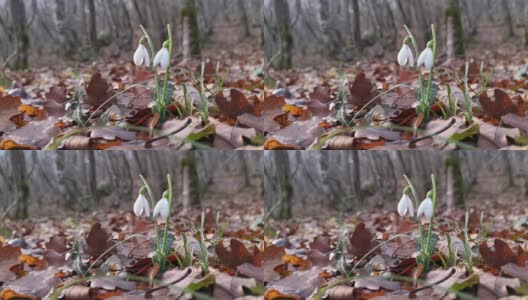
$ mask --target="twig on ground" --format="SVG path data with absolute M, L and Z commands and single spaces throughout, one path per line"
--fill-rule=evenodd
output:
M 449 129 L 450 128 L 456 123 L 456 119 L 454 118 L 452 118 L 450 122 L 446 126 L 442 128 L 438 131 L 422 137 L 416 138 L 411 141 L 411 144 L 413 144 L 426 139 L 442 133 Z
M 411 297 L 411 295 L 415 295 L 419 291 L 427 289 L 432 288 L 436 285 L 437 285 L 445 281 L 455 274 L 456 271 L 455 268 L 452 268 L 451 270 L 446 276 L 435 282 L 421 287 L 415 289 L 410 292 L 409 297 Z
M 162 135 L 158 137 L 150 139 L 146 142 L 146 146 L 150 145 L 154 142 L 168 137 L 178 133 L 182 131 L 189 126 L 192 122 L 192 121 L 189 117 L 186 122 L 179 128 L 167 134 Z
M 189 267 L 184 274 L 180 277 L 177 279 L 165 284 L 155 288 L 149 289 L 145 294 L 145 298 L 149 298 L 151 297 L 153 292 L 170 287 L 170 286 L 175 284 L 183 280 L 188 276 L 191 274 L 192 271 Z

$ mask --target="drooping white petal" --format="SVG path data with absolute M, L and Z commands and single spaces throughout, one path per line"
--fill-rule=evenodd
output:
M 418 59 L 418 67 L 424 66 L 427 70 L 431 70 L 433 66 L 434 61 L 433 60 L 433 52 L 431 48 L 426 48 L 420 55 Z
M 150 65 L 150 59 L 149 54 L 147 50 L 144 45 L 140 44 L 134 54 L 134 62 L 136 66 L 141 66 L 144 62 L 147 67 Z
M 409 66 L 412 67 L 414 66 L 414 55 L 411 49 L 408 46 L 408 52 L 409 62 Z
M 432 199 L 430 198 L 426 198 L 420 205 L 417 212 L 417 217 L 419 217 L 423 216 L 427 219 L 431 219 L 433 214 L 433 206 Z
M 398 204 L 398 205 L 397 209 L 400 216 L 405 216 L 408 212 L 410 216 L 414 216 L 414 209 L 413 204 L 409 196 L 405 194 L 404 194 Z
M 169 206 L 168 199 L 166 198 L 162 198 L 156 205 L 153 212 L 153 216 L 155 219 L 158 215 L 164 220 L 166 220 L 169 216 Z
M 150 66 L 150 55 L 147 49 L 144 46 L 144 54 L 145 62 L 145 66 L 148 67 Z
M 162 48 L 156 55 L 154 59 L 154 67 L 160 66 L 163 70 L 167 70 L 169 66 L 170 63 L 169 52 L 167 48 Z
M 141 194 L 140 194 L 134 204 L 134 205 L 133 209 L 136 216 L 141 216 L 144 212 L 147 217 L 150 215 L 150 209 L 149 204 L 145 196 Z
M 412 52 L 412 51 L 408 45 L 404 44 L 398 54 L 398 62 L 400 66 L 404 66 L 407 65 L 408 62 L 411 67 L 414 65 L 414 56 Z

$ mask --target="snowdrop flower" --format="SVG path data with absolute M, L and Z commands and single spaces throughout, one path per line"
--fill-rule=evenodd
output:
M 148 52 L 148 51 L 144 45 L 144 38 L 142 38 L 136 51 L 133 58 L 134 60 L 135 65 L 139 67 L 145 63 L 145 66 L 148 67 L 150 66 L 150 56 Z
M 426 199 L 421 203 L 419 207 L 417 212 L 417 216 L 418 218 L 422 216 L 423 216 L 427 219 L 431 219 L 433 215 L 433 203 L 431 197 L 431 192 L 429 192 Z
M 414 209 L 412 201 L 408 195 L 408 191 L 409 187 L 407 187 L 404 191 L 403 195 L 401 199 L 398 204 L 397 209 L 400 216 L 405 216 L 408 212 L 411 217 L 414 216 Z
M 410 67 L 414 67 L 414 56 L 412 51 L 408 44 L 409 42 L 409 37 L 407 37 L 404 42 L 402 47 L 398 55 L 398 61 L 399 65 L 403 67 L 404 66 L 408 63 Z
M 149 204 L 144 194 L 144 186 L 140 191 L 140 192 L 136 201 L 135 201 L 133 209 L 136 216 L 141 216 L 144 212 L 146 217 L 150 216 L 150 209 Z
M 170 62 L 170 56 L 168 48 L 168 44 L 169 43 L 165 42 L 162 49 L 157 53 L 154 59 L 154 64 L 153 62 L 154 67 L 160 66 L 163 70 L 167 70 L 169 66 Z
M 419 68 L 422 66 L 426 68 L 427 70 L 431 70 L 434 64 L 434 60 L 432 46 L 432 42 L 429 42 L 426 49 L 421 53 L 418 59 L 417 66 Z
M 169 215 L 169 203 L 167 197 L 167 192 L 163 193 L 163 197 L 156 205 L 153 212 L 153 218 L 156 218 L 158 215 L 164 220 L 168 219 Z

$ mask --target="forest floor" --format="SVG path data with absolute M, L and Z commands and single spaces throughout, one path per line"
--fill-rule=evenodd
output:
M 431 256 L 433 263 L 429 271 L 425 272 L 422 264 L 417 263 L 419 229 L 416 221 L 405 217 L 400 217 L 396 211 L 371 210 L 338 216 L 296 217 L 293 221 L 272 222 L 276 235 L 271 243 L 285 249 L 284 267 L 274 269 L 279 274 L 274 274 L 276 280 L 267 285 L 268 295 L 282 295 L 283 299 L 407 299 L 411 298 L 450 299 L 495 299 L 507 297 L 528 295 L 528 267 L 527 263 L 528 245 L 528 221 L 526 208 L 517 201 L 509 204 L 487 205 L 481 221 L 482 203 L 474 204 L 468 219 L 468 243 L 470 252 L 466 252 L 463 233 L 465 214 L 464 210 L 456 210 L 448 214 L 441 212 L 435 219 L 433 228 L 434 252 Z M 471 253 L 472 268 L 470 273 L 466 267 L 467 253 Z M 448 235 L 452 243 L 449 248 Z
M 74 218 L 67 212 L 62 212 L 63 216 L 33 218 L 27 221 L 6 220 L 0 229 L 0 299 L 145 299 L 145 294 L 154 299 L 187 299 L 192 295 L 196 299 L 233 299 L 247 295 L 246 299 L 252 299 L 252 295 L 261 295 L 263 287 L 255 280 L 242 275 L 236 268 L 243 264 L 247 267 L 249 274 L 256 271 L 251 267 L 262 263 L 261 250 L 263 246 L 263 203 L 241 198 L 236 200 L 222 201 L 217 199 L 215 204 L 205 205 L 202 224 L 202 211 L 195 209 L 180 213 L 171 218 L 168 237 L 171 255 L 167 257 L 168 269 L 161 272 L 158 265 L 154 265 L 151 256 L 156 247 L 156 237 L 155 222 L 134 215 L 132 211 L 121 211 L 109 210 L 78 214 Z
M 198 148 L 203 149 L 255 149 L 262 145 L 263 141 L 261 120 L 264 97 L 263 90 L 263 52 L 254 37 L 243 40 L 230 38 L 228 33 L 221 41 L 212 41 L 203 52 L 204 76 L 201 80 L 201 60 L 195 58 L 184 65 L 172 65 L 167 92 L 172 100 L 165 106 L 169 117 L 163 122 L 152 111 L 155 87 L 154 72 L 133 65 L 131 60 L 107 61 L 67 68 L 51 67 L 31 69 L 23 72 L 6 71 L 0 78 L 0 150 L 23 149 L 105 150 L 180 149 Z M 203 95 L 201 89 L 202 81 L 204 86 Z
M 154 223 L 127 211 L 94 212 L 76 217 L 39 218 L 24 222 L 6 221 L 0 233 L 0 299 L 143 299 L 147 296 L 156 299 L 252 299 L 401 299 L 428 297 L 434 299 L 495 299 L 528 295 L 528 218 L 528 210 L 519 201 L 509 198 L 503 201 L 475 202 L 469 205 L 467 248 L 464 243 L 465 211 L 458 209 L 447 214 L 439 208 L 432 230 L 431 265 L 429 271 L 417 260 L 419 233 L 417 220 L 399 216 L 395 211 L 371 210 L 331 217 L 325 214 L 312 217 L 297 217 L 288 221 L 269 220 L 258 201 L 217 202 L 222 206 L 221 214 L 217 216 L 218 205 L 210 206 L 206 211 L 202 230 L 200 210 L 194 209 L 171 218 L 169 233 L 171 247 L 168 270 L 161 271 L 151 258 L 156 246 Z
M 419 85 L 418 70 L 398 66 L 395 55 L 392 59 L 367 58 L 353 65 L 346 64 L 341 67 L 332 67 L 322 63 L 316 67 L 307 67 L 284 71 L 270 70 L 267 83 L 271 96 L 267 97 L 264 109 L 266 113 L 266 149 L 327 149 L 332 150 L 403 149 L 517 149 L 526 147 L 525 137 L 528 133 L 528 120 L 526 116 L 528 105 L 528 50 L 519 46 L 517 42 L 495 42 L 495 48 L 483 43 L 469 49 L 468 93 L 472 109 L 467 109 L 464 83 L 465 61 L 458 59 L 449 64 L 443 61 L 446 56 L 439 54 L 430 96 L 434 100 L 431 106 L 431 117 L 429 122 L 424 121 L 424 116 L 416 112 Z M 472 120 L 468 121 L 467 112 L 471 112 Z M 424 71 L 424 78 L 428 78 L 428 72 Z

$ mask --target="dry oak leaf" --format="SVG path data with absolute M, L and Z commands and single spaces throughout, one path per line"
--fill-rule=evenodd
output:
M 0 285 L 5 282 L 7 282 L 16 279 L 16 274 L 10 271 L 10 268 L 14 265 L 18 263 L 18 258 L 21 253 L 20 248 L 9 245 L 4 246 L 0 247 Z
M 17 128 L 16 124 L 10 120 L 14 115 L 20 114 L 18 110 L 22 103 L 19 97 L 8 95 L 4 95 L 0 92 L 0 133 L 9 131 L 13 130 Z
M 19 261 L 24 264 L 32 268 L 34 268 L 37 270 L 41 270 L 47 267 L 47 264 L 45 260 L 42 260 L 38 258 L 34 257 L 30 255 L 23 254 L 19 257 Z
M 272 289 L 265 292 L 264 299 L 269 300 L 301 300 L 301 297 L 300 297 L 296 295 L 292 295 L 284 294 L 274 289 Z
M 261 282 L 269 282 L 274 281 L 280 279 L 280 274 L 276 272 L 275 268 L 283 263 L 283 258 L 286 253 L 284 248 L 274 245 L 265 246 L 262 257 L 263 261 L 261 266 L 257 267 L 249 263 L 245 263 L 240 265 L 237 269 L 240 273 L 255 279 Z
M 286 104 L 285 98 L 280 96 L 274 95 L 265 96 L 263 108 L 263 116 L 262 120 L 264 124 L 263 125 L 263 132 L 271 132 L 277 130 L 281 128 L 281 124 L 277 121 L 279 116 L 285 115 L 282 109 Z
M 23 277 L 10 282 L 4 287 L 13 291 L 20 295 L 24 295 L 29 298 L 6 298 L 9 299 L 43 299 L 49 292 L 53 287 L 62 282 L 60 278 L 56 277 L 57 270 L 52 268 L 48 268 L 47 270 L 37 271 L 30 271 L 27 275 Z M 32 295 L 36 298 L 31 298 Z
M 287 144 L 284 144 L 274 139 L 270 139 L 272 140 L 267 140 L 264 145 L 264 149 L 267 150 L 303 150 L 303 148 L 301 147 L 296 146 Z
M 489 115 L 498 120 L 505 115 L 512 113 L 517 115 L 521 117 L 525 117 L 527 110 L 527 106 L 522 101 L 518 101 L 517 105 L 513 102 L 511 98 L 507 93 L 500 89 L 494 89 L 494 99 L 492 99 L 485 93 L 481 94 L 479 98 L 480 103 L 485 113 Z
M 19 144 L 14 141 L 10 139 L 5 139 L 7 140 L 3 140 L 0 144 L 0 150 L 38 150 L 38 148 L 36 147 L 30 146 L 32 145 Z
M 32 121 L 27 125 L 21 128 L 19 128 L 8 133 L 3 136 L 3 140 L 12 140 L 16 144 L 15 148 L 18 147 L 25 148 L 23 147 L 32 148 L 43 148 L 50 142 L 52 138 L 59 134 L 61 130 L 55 126 L 58 119 L 51 117 L 44 121 Z
M 251 105 L 247 98 L 243 93 L 236 89 L 230 89 L 230 95 L 227 99 L 220 91 L 215 97 L 215 101 L 220 111 L 225 115 L 232 119 L 237 119 L 237 117 L 245 113 L 249 113 L 254 115 L 258 115 L 258 109 Z
M 103 80 L 101 73 L 97 73 L 93 75 L 93 76 L 90 82 L 86 88 L 87 98 L 83 100 L 87 104 L 95 108 L 99 108 L 102 105 L 106 107 L 111 105 L 117 100 L 113 98 L 113 101 L 107 101 L 115 94 L 111 91 L 111 87 L 104 78 Z
M 48 116 L 47 112 L 43 109 L 38 108 L 30 105 L 23 104 L 18 108 L 19 112 L 24 114 L 32 118 L 39 120 L 45 120 Z
M 215 247 L 215 251 L 219 258 L 221 263 L 233 269 L 235 269 L 239 266 L 245 263 L 251 264 L 255 266 L 260 266 L 262 263 L 262 254 L 255 247 L 251 253 L 242 242 L 236 239 L 231 239 L 230 242 L 229 250 L 225 248 L 222 242 L 218 243 Z
M 11 289 L 4 289 L 0 294 L 0 299 L 7 300 L 37 300 L 37 297 L 31 295 L 21 294 Z
M 300 299 L 295 297 L 297 296 L 301 299 L 307 299 L 315 290 L 327 281 L 321 276 L 321 270 L 314 268 L 307 271 L 299 271 L 293 272 L 290 276 L 272 283 L 267 287 L 271 290 L 265 294 L 265 299 L 284 299 L 278 296 L 271 297 L 275 295 L 286 295 L 290 297 L 285 299 Z M 271 292 L 272 289 L 278 292 L 276 294 Z
M 367 79 L 365 73 L 361 73 L 357 75 L 357 76 L 349 91 L 351 95 L 350 103 L 357 107 L 357 108 L 361 108 L 366 105 L 373 105 L 378 103 L 368 103 L 371 101 L 376 97 L 377 97 L 378 93 L 375 89 L 375 86 L 371 82 L 371 81 Z
M 494 239 L 494 251 L 491 250 L 486 241 L 482 242 L 479 246 L 479 251 L 485 263 L 489 265 L 498 269 L 507 264 L 512 263 L 517 265 L 521 267 L 525 266 L 527 262 L 527 255 L 520 246 L 516 247 L 515 249 L 517 253 L 514 252 L 507 243 L 500 239 Z
M 349 245 L 349 250 L 351 254 L 359 258 L 362 258 L 375 248 L 379 244 L 375 239 L 374 241 L 374 236 L 371 232 L 367 230 L 364 223 L 359 223 L 356 227 L 353 233 L 349 237 L 350 247 Z M 379 248 L 378 250 L 372 252 L 371 255 L 379 252 Z
M 93 257 L 97 258 L 107 251 L 111 247 L 113 246 L 113 242 L 110 239 L 110 235 L 106 231 L 102 229 L 101 223 L 97 223 L 92 226 L 90 231 L 86 237 L 86 247 L 85 252 Z

